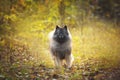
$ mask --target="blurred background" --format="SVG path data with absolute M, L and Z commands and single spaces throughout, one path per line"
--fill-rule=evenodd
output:
M 107 68 L 119 66 L 120 56 L 120 5 L 120 1 L 118 0 L 0 0 L 0 77 L 7 77 L 7 80 L 26 79 L 28 79 L 27 75 L 32 72 L 29 69 L 42 65 L 49 67 L 53 67 L 53 65 L 52 61 L 50 57 L 49 48 L 48 33 L 53 30 L 56 26 L 57 25 L 64 26 L 62 25 L 67 25 L 72 35 L 73 41 L 72 39 L 73 45 L 73 47 L 72 52 L 75 58 L 74 65 L 81 65 L 85 66 L 81 63 L 88 63 L 92 64 L 94 69 Z M 21 74 L 22 78 L 20 78 Z M 32 76 L 32 78 L 34 77 L 36 76 Z

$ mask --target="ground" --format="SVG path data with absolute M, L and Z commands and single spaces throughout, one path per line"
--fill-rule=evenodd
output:
M 115 27 L 114 24 L 107 24 L 102 21 L 96 21 L 96 22 L 85 24 L 81 27 L 67 27 L 69 28 L 72 35 L 72 39 L 73 45 L 72 52 L 74 56 L 75 60 L 74 61 L 71 69 L 62 68 L 60 69 L 55 69 L 54 65 L 51 58 L 48 45 L 49 43 L 46 36 L 48 35 L 49 31 L 53 30 L 52 29 L 45 32 L 44 31 L 40 33 L 26 33 L 22 32 L 17 35 L 18 36 L 14 38 L 6 37 L 1 37 L 0 40 L 0 80 L 119 80 L 120 78 L 120 64 L 119 66 L 120 59 L 120 55 L 119 57 L 120 51 L 120 38 L 119 33 L 120 35 L 120 29 L 119 27 Z

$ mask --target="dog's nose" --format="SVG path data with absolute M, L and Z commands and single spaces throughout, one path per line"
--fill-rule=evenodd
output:
M 60 34 L 59 38 L 63 38 L 65 36 L 61 35 Z

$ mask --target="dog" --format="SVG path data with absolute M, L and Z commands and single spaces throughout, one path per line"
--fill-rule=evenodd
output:
M 62 67 L 63 61 L 65 61 L 67 68 L 71 68 L 72 64 L 74 59 L 72 53 L 71 54 L 72 48 L 72 38 L 70 33 L 67 27 L 68 26 L 65 26 L 62 28 L 58 26 L 56 26 L 56 27 L 53 31 L 49 33 L 49 37 L 50 49 L 51 55 L 53 60 L 56 67 Z

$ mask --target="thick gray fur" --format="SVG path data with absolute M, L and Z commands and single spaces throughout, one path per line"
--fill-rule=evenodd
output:
M 68 34 L 68 38 L 67 41 L 66 41 L 62 43 L 60 43 L 54 39 L 54 37 L 56 29 L 54 30 L 51 32 L 50 31 L 49 37 L 50 45 L 50 49 L 51 55 L 54 61 L 55 66 L 57 67 L 61 67 L 63 63 L 63 60 L 65 60 L 67 66 L 69 69 L 72 65 L 73 60 L 74 60 L 73 56 L 71 52 L 72 48 L 72 40 L 71 35 L 68 29 L 67 30 Z

